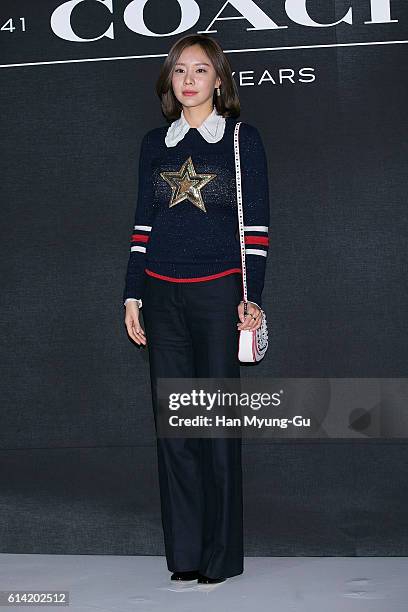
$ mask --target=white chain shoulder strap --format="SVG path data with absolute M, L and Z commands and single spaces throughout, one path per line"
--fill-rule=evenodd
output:
M 262 322 L 260 327 L 254 331 L 252 330 L 241 330 L 240 333 L 238 357 L 240 361 L 247 362 L 253 362 L 260 361 L 263 357 L 268 347 L 268 332 L 265 312 L 261 309 Z M 242 197 L 241 174 L 239 144 L 239 129 L 242 122 L 237 122 L 234 129 L 234 145 L 235 167 L 238 219 L 240 242 L 243 289 L 244 313 L 247 314 L 247 284 L 246 271 L 245 248 L 244 225 Z
M 247 297 L 246 264 L 245 257 L 244 225 L 243 214 L 242 194 L 240 161 L 239 142 L 239 129 L 242 122 L 237 122 L 234 129 L 234 142 L 235 164 L 236 187 L 238 211 L 238 218 L 240 242 L 241 258 L 243 282 L 243 296 L 245 311 L 246 313 Z

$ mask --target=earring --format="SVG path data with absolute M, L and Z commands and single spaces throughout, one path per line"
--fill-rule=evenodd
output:
M 220 96 L 221 94 L 220 89 L 218 86 L 216 89 L 217 93 L 217 96 Z

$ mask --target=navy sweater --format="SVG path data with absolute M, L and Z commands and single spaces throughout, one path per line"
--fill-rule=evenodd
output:
M 192 282 L 209 280 L 230 273 L 242 273 L 238 224 L 233 136 L 235 123 L 240 119 L 227 117 L 224 134 L 219 142 L 208 143 L 196 128 L 191 128 L 175 147 L 167 147 L 164 141 L 168 126 L 154 128 L 144 135 L 140 147 L 137 203 L 130 242 L 130 252 L 126 274 L 123 298 L 143 298 L 146 274 L 172 282 Z M 239 133 L 240 154 L 248 300 L 261 306 L 268 249 L 269 207 L 268 169 L 264 147 L 258 130 L 252 125 L 242 122 Z M 190 189 L 191 197 L 178 197 L 182 192 Z

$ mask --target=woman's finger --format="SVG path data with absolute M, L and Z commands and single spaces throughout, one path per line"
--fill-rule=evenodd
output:
M 237 326 L 239 330 L 243 330 L 247 329 L 252 331 L 258 329 L 261 324 L 262 311 L 257 307 L 249 303 L 247 309 L 247 315 L 244 320 L 244 305 L 242 301 L 238 307 L 238 311 L 240 322 Z
M 244 305 L 242 301 L 238 307 L 239 319 L 240 321 L 237 326 L 239 330 L 249 329 L 250 318 L 251 320 L 252 318 L 249 314 L 249 307 L 247 311 L 247 316 L 245 316 L 244 311 Z
M 129 334 L 134 341 L 139 345 L 143 344 L 144 346 L 146 343 L 146 339 L 143 335 L 139 333 L 132 332 Z
M 138 319 L 133 316 L 128 316 L 125 318 L 125 322 L 129 336 L 139 345 L 141 344 L 145 345 L 146 343 L 145 333 L 138 320 Z
M 135 337 L 138 339 L 139 343 L 146 344 L 146 340 L 144 331 L 139 322 L 137 321 L 136 321 L 133 326 Z
M 257 325 L 261 312 L 259 308 L 248 303 L 247 311 L 247 315 L 244 320 L 244 327 L 248 329 L 253 329 Z M 242 314 L 244 314 L 244 306 L 242 303 Z M 242 322 L 242 317 L 240 317 L 240 318 Z
M 252 310 L 251 315 L 252 315 L 251 319 L 249 323 L 250 327 L 250 329 L 255 330 L 259 325 L 261 316 L 261 312 L 260 309 L 256 308 L 255 310 Z
M 138 342 L 140 345 L 140 343 L 144 345 L 146 344 L 146 338 L 143 329 L 140 328 L 139 332 L 138 330 L 136 330 L 134 331 L 134 335 Z

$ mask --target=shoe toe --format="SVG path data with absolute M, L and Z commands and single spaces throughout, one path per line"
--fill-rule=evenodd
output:
M 201 574 L 199 574 L 198 578 L 198 582 L 202 584 L 214 584 L 222 582 L 226 580 L 226 578 L 222 576 L 221 577 L 211 578 Z
M 195 580 L 199 577 L 198 571 L 193 570 L 195 571 L 174 572 L 171 576 L 171 580 L 186 581 Z

